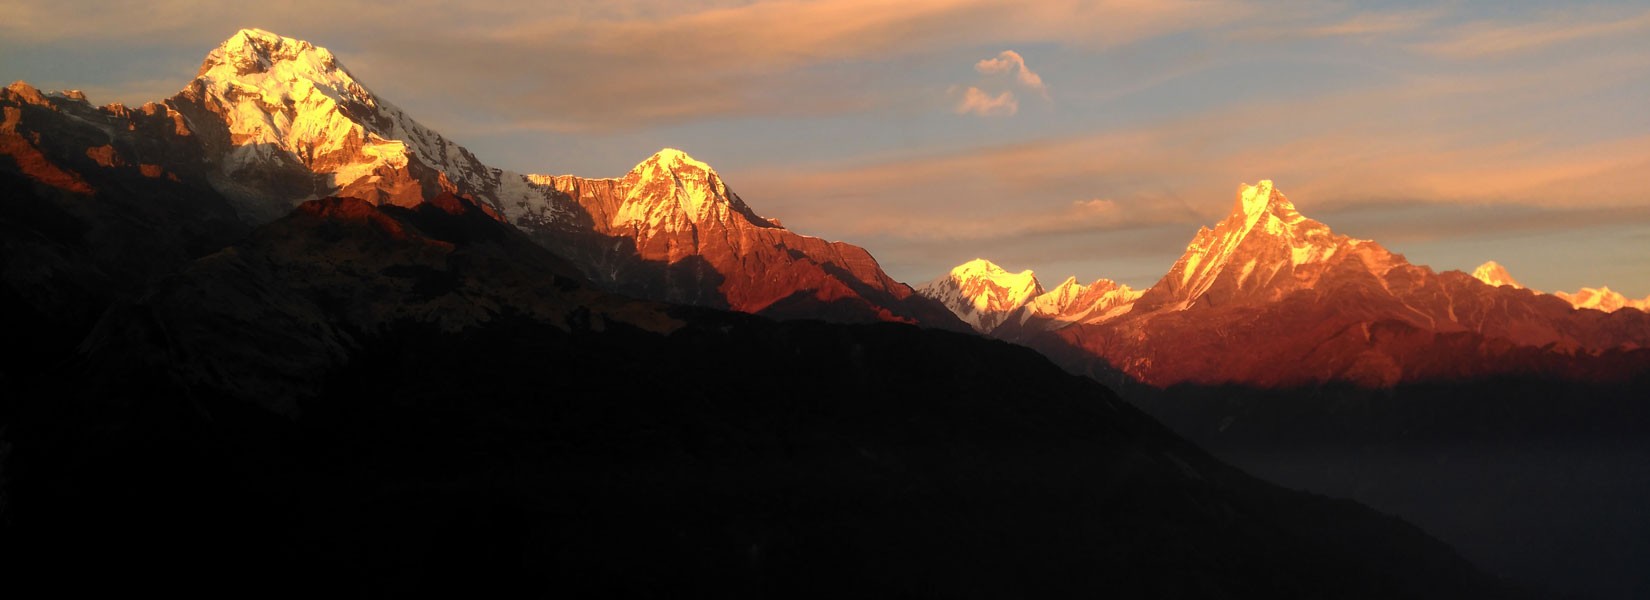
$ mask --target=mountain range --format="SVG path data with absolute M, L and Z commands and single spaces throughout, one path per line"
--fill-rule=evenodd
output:
M 1229 215 L 1212 228 L 1200 228 L 1184 253 L 1157 283 L 1139 293 L 1103 280 L 1087 289 L 1106 290 L 1102 299 L 1066 294 L 1067 303 L 1043 299 L 1032 272 L 1011 276 L 986 260 L 975 260 L 920 288 L 981 332 L 1038 347 L 1074 369 L 1115 381 L 1120 377 L 1159 388 L 1183 383 L 1288 388 L 1341 382 L 1374 388 L 1429 381 L 1461 381 L 1506 375 L 1543 376 L 1591 382 L 1628 381 L 1650 370 L 1650 318 L 1637 303 L 1591 288 L 1574 295 L 1545 295 L 1520 287 L 1497 263 L 1488 263 L 1472 275 L 1415 265 L 1376 242 L 1347 237 L 1304 215 L 1269 181 L 1241 186 Z M 1053 308 L 1026 308 L 1041 301 Z
M 750 206 L 707 164 L 667 147 L 616 178 L 526 174 L 495 168 L 372 92 L 324 47 L 249 28 L 210 51 L 194 79 L 173 97 L 133 109 L 15 82 L 0 93 L 0 316 L 21 355 L 0 368 L 0 557 L 32 579 L 84 586 L 176 583 L 179 563 L 203 589 L 348 590 L 375 594 L 557 592 L 604 597 L 862 595 L 969 597 L 1104 595 L 1170 597 L 1542 597 L 1485 572 L 1415 526 L 1357 504 L 1266 484 L 1186 441 L 1220 447 L 1209 431 L 1254 437 L 1306 422 L 1282 411 L 1258 427 L 1213 409 L 1137 392 L 1188 389 L 1224 400 L 1297 389 L 1375 390 L 1411 414 L 1383 422 L 1414 431 L 1408 386 L 1520 376 L 1633 390 L 1650 372 L 1650 317 L 1607 289 L 1551 296 L 1520 288 L 1503 269 L 1439 273 L 1305 217 L 1268 181 L 1240 188 L 1230 216 L 1198 234 L 1166 276 L 1142 291 L 1106 279 L 1045 289 L 1030 270 L 1014 275 L 981 258 L 915 289 L 888 276 L 864 248 L 796 233 Z
M 264 224 L 291 211 L 300 202 L 328 196 L 354 197 L 379 205 L 411 206 L 447 193 L 470 198 L 495 218 L 514 225 L 571 262 L 589 279 L 632 296 L 778 316 L 806 315 L 852 322 L 896 321 L 965 330 L 948 311 L 886 275 L 868 252 L 856 246 L 797 234 L 757 214 L 708 166 L 675 149 L 663 149 L 617 180 L 521 174 L 486 166 L 470 151 L 418 123 L 395 105 L 377 97 L 325 48 L 260 30 L 241 30 L 207 55 L 195 79 L 176 96 L 132 110 L 119 105 L 93 107 L 79 93 L 45 94 L 19 81 L 6 91 L 5 148 L 27 176 L 77 194 L 104 188 L 92 180 L 117 176 L 165 179 L 211 190 L 245 227 Z M 203 217 L 225 218 L 224 209 L 216 206 Z

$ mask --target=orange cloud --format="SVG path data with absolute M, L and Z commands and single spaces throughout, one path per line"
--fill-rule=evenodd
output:
M 994 96 L 988 94 L 977 87 L 970 86 L 964 92 L 961 100 L 954 109 L 957 114 L 964 115 L 970 114 L 981 117 L 1000 116 L 1012 116 L 1018 112 L 1018 102 L 1012 92 L 1006 91 Z
M 982 60 L 975 64 L 975 70 L 983 74 L 994 74 L 1013 73 L 1020 84 L 1026 87 L 1037 91 L 1047 98 L 1047 89 L 1040 76 L 1029 68 L 1020 54 L 1012 50 L 1005 50 L 996 57 Z

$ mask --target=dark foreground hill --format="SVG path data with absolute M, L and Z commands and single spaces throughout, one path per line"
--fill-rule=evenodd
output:
M 3 558 L 19 584 L 228 593 L 502 594 L 658 597 L 717 596 L 1115 597 L 1507 597 L 1512 593 L 1415 527 L 1350 502 L 1283 490 L 1238 472 L 1178 438 L 1091 380 L 1066 374 L 1030 350 L 975 337 L 893 324 L 777 323 L 753 316 L 632 301 L 589 289 L 557 258 L 461 198 L 444 197 L 409 209 L 336 199 L 312 202 L 227 249 L 193 261 L 107 311 L 70 359 L 8 377 L 3 472 Z

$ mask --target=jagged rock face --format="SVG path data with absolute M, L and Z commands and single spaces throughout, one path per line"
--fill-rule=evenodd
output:
M 70 193 L 92 195 L 116 179 L 161 179 L 174 183 L 186 180 L 198 180 L 203 173 L 198 160 L 202 154 L 197 137 L 193 135 L 182 115 L 161 104 L 149 103 L 135 110 L 117 104 L 98 108 L 89 104 L 83 95 L 76 91 L 45 93 L 23 82 L 16 82 L 0 91 L 0 154 L 8 158 L 14 171 L 38 183 Z
M 1513 280 L 1490 264 L 1475 277 L 1457 272 L 1438 273 L 1410 263 L 1373 242 L 1349 239 L 1304 216 L 1265 180 L 1258 186 L 1243 186 L 1232 214 L 1213 229 L 1202 229 L 1172 270 L 1124 313 L 1107 320 L 1060 329 L 1036 345 L 1075 364 L 1096 356 L 1132 379 L 1159 386 L 1187 383 L 1292 387 L 1344 381 L 1372 387 L 1388 387 L 1403 382 L 1471 379 L 1504 374 L 1566 377 L 1592 381 L 1625 380 L 1650 367 L 1650 318 L 1638 310 L 1609 314 L 1576 310 L 1560 299 L 1510 285 L 1487 285 L 1484 277 L 1505 284 Z
M 919 287 L 919 293 L 940 302 L 979 332 L 1009 339 L 1018 339 L 1026 334 L 1057 328 L 1071 323 L 1108 318 L 1137 299 L 1140 293 L 1108 279 L 1100 279 L 1087 286 L 1079 284 L 1072 276 L 1052 290 L 1044 290 L 1032 271 L 1028 270 L 1013 275 L 986 259 L 977 259 L 954 268 L 950 273 Z

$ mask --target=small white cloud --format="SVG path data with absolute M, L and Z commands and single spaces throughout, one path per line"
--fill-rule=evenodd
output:
M 976 87 L 970 86 L 966 90 L 961 101 L 954 109 L 957 114 L 962 115 L 971 114 L 982 117 L 997 116 L 1010 116 L 1016 114 L 1018 110 L 1018 101 L 1012 92 L 1006 90 L 1000 94 L 993 96 Z
M 1037 91 L 1046 98 L 1048 95 L 1046 86 L 1041 77 L 1027 66 L 1022 56 L 1013 50 L 1005 50 L 994 58 L 985 59 L 976 63 L 975 70 L 983 74 L 998 74 L 1013 73 L 1020 84 L 1026 87 Z

